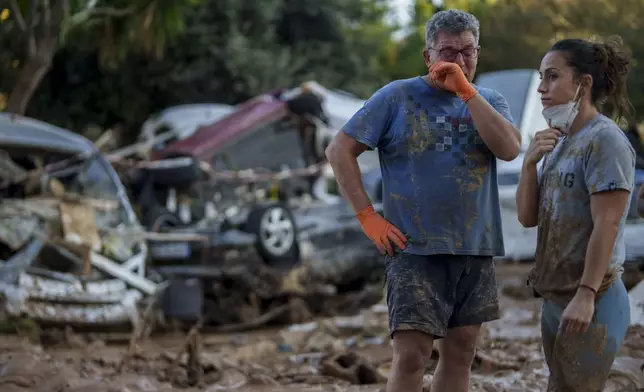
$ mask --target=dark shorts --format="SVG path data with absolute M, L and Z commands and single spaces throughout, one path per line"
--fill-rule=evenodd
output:
M 545 299 L 542 307 L 541 326 L 544 352 L 550 372 L 548 387 L 548 392 L 599 392 L 604 390 L 614 360 L 621 346 L 630 323 L 630 309 L 628 293 L 620 278 L 600 296 L 595 305 L 595 313 L 588 330 L 583 333 L 568 333 L 559 331 L 560 321 L 565 308 Z
M 385 256 L 387 300 L 389 311 L 389 329 L 391 335 L 400 330 L 412 330 L 424 332 L 438 338 L 444 337 L 447 329 L 456 327 L 482 324 L 500 318 L 494 261 L 492 257 L 447 255 L 417 255 L 398 253 L 393 256 Z

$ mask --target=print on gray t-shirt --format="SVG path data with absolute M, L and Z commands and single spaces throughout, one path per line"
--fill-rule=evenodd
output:
M 591 195 L 598 192 L 616 190 L 632 191 L 634 185 L 635 153 L 626 136 L 612 120 L 602 115 L 598 115 L 574 135 L 561 137 L 554 150 L 546 156 L 539 174 L 539 193 L 538 234 L 535 269 L 531 273 L 530 280 L 536 291 L 546 299 L 559 302 L 567 302 L 574 296 L 583 272 L 587 248 L 593 228 L 593 223 L 590 206 Z M 625 248 L 623 234 L 628 204 L 624 209 L 607 276 L 619 274 L 625 258 Z

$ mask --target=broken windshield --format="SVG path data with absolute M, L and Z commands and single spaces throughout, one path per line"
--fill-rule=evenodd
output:
M 67 166 L 49 173 L 50 176 L 59 180 L 62 184 L 67 192 L 94 199 L 103 199 L 116 201 L 120 201 L 119 194 L 119 189 L 107 168 L 104 161 L 97 154 L 92 157 L 74 162 Z

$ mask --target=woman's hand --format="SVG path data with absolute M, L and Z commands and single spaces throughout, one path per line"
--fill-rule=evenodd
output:
M 587 332 L 595 310 L 595 294 L 588 289 L 580 288 L 574 297 L 564 310 L 560 323 L 560 331 L 571 332 Z
M 531 142 L 526 152 L 524 160 L 524 164 L 536 165 L 543 157 L 547 152 L 551 152 L 554 148 L 558 139 L 563 133 L 557 129 L 549 128 L 544 130 L 537 132 Z

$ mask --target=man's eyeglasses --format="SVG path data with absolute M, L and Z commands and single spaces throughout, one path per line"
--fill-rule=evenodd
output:
M 457 57 L 459 53 L 466 59 L 473 59 L 477 58 L 480 52 L 480 46 L 478 47 L 470 47 L 459 50 L 451 48 L 444 48 L 440 49 L 428 48 L 429 49 L 438 52 L 440 59 L 447 61 L 454 61 Z

